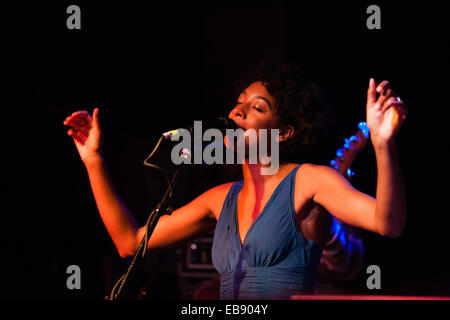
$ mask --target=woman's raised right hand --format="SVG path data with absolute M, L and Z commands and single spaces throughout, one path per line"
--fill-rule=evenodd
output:
M 91 160 L 101 159 L 102 155 L 102 134 L 99 117 L 99 109 L 95 108 L 92 116 L 86 111 L 77 111 L 68 116 L 63 123 L 66 126 L 70 127 L 67 134 L 72 137 L 81 159 L 85 164 Z

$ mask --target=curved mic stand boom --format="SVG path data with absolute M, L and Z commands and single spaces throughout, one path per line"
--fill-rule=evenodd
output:
M 125 274 L 117 281 L 112 290 L 109 297 L 106 297 L 107 300 L 114 300 L 127 299 L 126 290 L 130 279 L 139 263 L 142 262 L 147 252 L 148 242 L 160 217 L 165 214 L 171 214 L 174 209 L 170 206 L 170 202 L 173 196 L 173 189 L 183 169 L 183 163 L 179 165 L 179 167 L 173 175 L 171 180 L 169 180 L 163 169 L 156 165 L 147 162 L 148 159 L 151 158 L 161 143 L 166 138 L 162 136 L 152 152 L 144 161 L 144 165 L 147 166 L 152 167 L 161 171 L 168 184 L 168 186 L 161 200 L 152 211 L 149 216 L 146 223 L 146 232 L 143 237 L 138 248 L 135 253 L 131 262 Z

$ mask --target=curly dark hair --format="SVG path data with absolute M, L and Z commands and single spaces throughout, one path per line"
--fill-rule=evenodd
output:
M 253 82 L 261 81 L 268 91 L 275 98 L 275 113 L 279 118 L 282 125 L 292 125 L 295 130 L 294 135 L 287 140 L 280 143 L 280 161 L 287 162 L 323 162 L 321 155 L 323 151 L 318 148 L 324 140 L 327 133 L 328 124 L 327 111 L 329 107 L 324 98 L 318 86 L 307 79 L 305 75 L 297 65 L 280 62 L 270 62 L 264 61 L 255 69 L 251 70 L 246 80 L 241 80 L 235 83 L 237 94 L 241 92 Z

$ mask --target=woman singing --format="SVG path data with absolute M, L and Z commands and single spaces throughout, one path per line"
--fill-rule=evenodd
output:
M 388 80 L 377 84 L 370 78 L 367 94 L 367 122 L 377 161 L 377 181 L 376 198 L 358 191 L 338 172 L 328 167 L 310 163 L 296 163 L 314 142 L 323 102 L 316 87 L 287 65 L 264 65 L 253 81 L 242 91 L 228 116 L 242 129 L 279 129 L 279 167 L 276 173 L 269 175 L 261 174 L 262 163 L 251 164 L 247 158 L 243 159 L 242 168 L 243 180 L 219 185 L 205 192 L 189 203 L 160 219 L 148 243 L 150 250 L 166 249 L 207 233 L 215 228 L 212 252 L 213 262 L 221 277 L 220 299 L 287 299 L 294 294 L 312 293 L 315 286 L 324 236 L 327 232 L 328 220 L 326 215 L 309 215 L 317 204 L 346 224 L 374 232 L 387 237 L 399 237 L 404 229 L 406 218 L 406 205 L 405 192 L 394 138 L 406 116 L 407 108 L 390 88 Z M 108 173 L 102 154 L 102 134 L 99 118 L 99 109 L 95 109 L 92 118 L 87 111 L 76 111 L 64 121 L 87 170 L 92 190 L 102 219 L 121 257 L 134 255 L 145 231 L 145 227 L 140 227 L 118 194 Z

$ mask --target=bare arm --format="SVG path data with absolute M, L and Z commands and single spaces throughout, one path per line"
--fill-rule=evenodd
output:
M 393 236 L 395 237 L 400 236 L 406 223 L 406 195 L 400 167 L 398 159 L 396 146 L 394 142 L 378 145 L 375 148 L 378 170 L 377 181 L 375 221 L 376 228 L 381 235 Z
M 403 231 L 406 221 L 406 194 L 396 147 L 396 143 L 394 138 L 406 116 L 407 112 L 406 106 L 400 101 L 389 87 L 389 81 L 382 81 L 376 88 L 375 79 L 370 79 L 369 88 L 367 94 L 367 123 L 370 130 L 371 138 L 375 150 L 377 166 L 377 181 L 375 223 L 378 232 L 383 235 L 394 236 L 400 236 Z M 381 94 L 377 97 L 377 92 Z
M 223 202 L 221 195 L 224 195 L 228 185 L 221 185 L 207 191 L 189 203 L 173 212 L 170 216 L 164 215 L 160 218 L 152 234 L 148 244 L 148 249 L 152 251 L 162 250 L 170 248 L 201 235 L 206 234 L 214 228 L 216 221 L 215 215 L 220 211 L 218 204 Z M 146 226 L 139 227 L 136 221 L 125 205 L 116 191 L 103 161 L 90 161 L 86 166 L 88 170 L 91 185 L 100 215 L 110 235 L 118 250 L 121 257 L 125 257 L 133 255 L 142 239 L 145 233 Z M 214 204 L 210 204 L 212 199 L 218 199 Z
M 136 233 L 139 227 L 137 222 L 117 192 L 115 188 L 107 168 L 101 156 L 91 159 L 85 163 L 89 178 L 92 191 L 102 220 L 116 247 L 121 257 L 125 257 L 132 254 L 136 249 Z
M 72 128 L 67 132 L 73 139 L 82 160 L 87 170 L 91 186 L 101 218 L 121 257 L 125 257 L 134 254 L 145 232 L 145 227 L 140 227 L 116 190 L 102 156 L 101 147 L 102 138 L 98 110 L 95 109 L 92 117 L 85 111 L 79 111 L 66 118 L 64 124 Z M 227 189 L 227 185 L 221 185 L 206 192 L 185 206 L 173 212 L 171 216 L 162 216 L 156 226 L 149 243 L 149 250 L 163 249 L 208 231 L 215 225 L 215 218 L 220 212 L 220 206 L 224 199 L 224 193 Z
M 395 95 L 390 89 L 387 81 L 382 82 L 376 90 L 375 81 L 371 79 L 368 92 L 367 113 L 367 121 L 371 134 L 372 143 L 375 150 L 377 165 L 377 184 L 376 199 L 360 192 L 352 187 L 346 179 L 332 169 L 322 166 L 309 166 L 309 175 L 312 182 L 311 195 L 314 201 L 320 204 L 339 219 L 348 224 L 378 233 L 384 236 L 399 237 L 403 231 L 406 221 L 406 196 L 395 144 L 394 137 L 406 115 L 406 108 L 402 102 L 395 99 Z M 376 91 L 382 93 L 377 100 Z
M 221 209 L 227 193 L 232 183 L 226 183 L 215 187 L 205 192 L 184 206 L 176 210 L 169 216 L 162 216 L 159 221 L 149 241 L 149 250 L 161 250 L 176 246 L 189 240 L 197 238 L 198 236 L 205 235 L 213 229 L 220 214 Z M 145 232 L 145 226 L 140 228 L 137 234 L 137 240 L 140 242 Z

